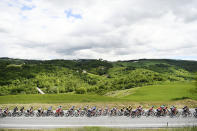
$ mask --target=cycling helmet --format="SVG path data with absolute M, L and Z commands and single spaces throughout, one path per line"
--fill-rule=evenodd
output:
M 171 106 L 171 108 L 174 108 L 174 106 Z

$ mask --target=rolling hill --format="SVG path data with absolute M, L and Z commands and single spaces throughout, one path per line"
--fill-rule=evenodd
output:
M 118 61 L 114 62 L 106 61 L 101 59 L 97 60 L 93 59 L 71 60 L 43 60 L 45 61 L 37 60 L 11 59 L 10 58 L 0 58 L 0 95 L 27 94 L 38 94 L 38 93 L 35 87 L 41 88 L 44 92 L 48 94 L 61 93 L 70 93 L 70 92 L 78 94 L 96 94 L 103 95 L 107 93 L 112 91 L 123 90 L 139 87 L 151 85 L 156 85 L 164 83 L 177 82 L 191 82 L 196 79 L 197 65 L 197 61 L 176 60 L 166 59 L 145 59 L 125 61 Z M 197 90 L 193 89 L 194 93 Z

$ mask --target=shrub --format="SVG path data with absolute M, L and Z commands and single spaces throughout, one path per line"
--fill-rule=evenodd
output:
M 83 94 L 87 93 L 87 92 L 86 88 L 82 87 L 78 88 L 76 90 L 77 95 L 78 94 Z

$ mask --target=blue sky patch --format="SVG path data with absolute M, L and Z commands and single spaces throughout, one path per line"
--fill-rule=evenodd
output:
M 72 11 L 72 9 L 68 9 L 70 10 L 65 10 L 64 13 L 65 13 L 67 18 L 74 17 L 72 18 L 78 19 L 82 19 L 82 16 L 79 14 L 74 14 Z
M 22 11 L 31 10 L 37 6 L 32 5 L 34 6 L 31 6 L 23 5 L 23 7 L 21 7 L 21 9 Z
M 11 7 L 14 5 L 10 3 L 9 4 L 8 2 L 8 6 Z
M 26 0 L 24 1 L 31 2 L 32 2 L 32 0 Z

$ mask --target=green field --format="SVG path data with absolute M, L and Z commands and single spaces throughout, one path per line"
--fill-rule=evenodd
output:
M 173 83 L 165 83 L 158 85 L 154 85 L 139 87 L 131 89 L 119 91 L 108 93 L 108 96 L 113 95 L 111 96 L 124 99 L 128 99 L 134 101 L 170 101 L 177 100 L 190 99 L 197 100 L 197 93 L 195 92 L 196 88 L 195 83 L 193 82 L 175 82 Z
M 38 94 L 32 94 L 28 95 L 14 95 L 0 96 L 0 104 L 6 104 L 23 103 L 21 104 L 30 103 L 76 103 L 93 102 L 117 102 L 126 101 L 123 99 L 115 98 L 103 96 L 96 95 L 80 94 L 46 94 L 42 95 Z
M 90 103 L 101 102 L 106 103 L 115 102 L 113 103 L 120 102 L 166 102 L 173 101 L 182 100 L 186 99 L 197 100 L 197 93 L 195 92 L 196 88 L 194 82 L 175 82 L 173 83 L 168 83 L 157 85 L 153 85 L 134 88 L 133 89 L 123 90 L 112 92 L 107 93 L 108 96 L 103 96 L 92 94 L 48 94 L 42 95 L 38 94 L 22 95 L 14 95 L 0 96 L 0 104 L 13 104 L 18 103 L 16 104 L 35 103 L 86 103 Z
M 82 128 L 73 128 L 57 129 L 32 129 L 34 130 L 30 129 L 29 130 L 27 129 L 0 129 L 0 131 L 196 131 L 197 129 L 197 127 L 180 128 L 172 128 L 156 129 L 123 129 L 113 128 L 97 127 L 84 127 Z

